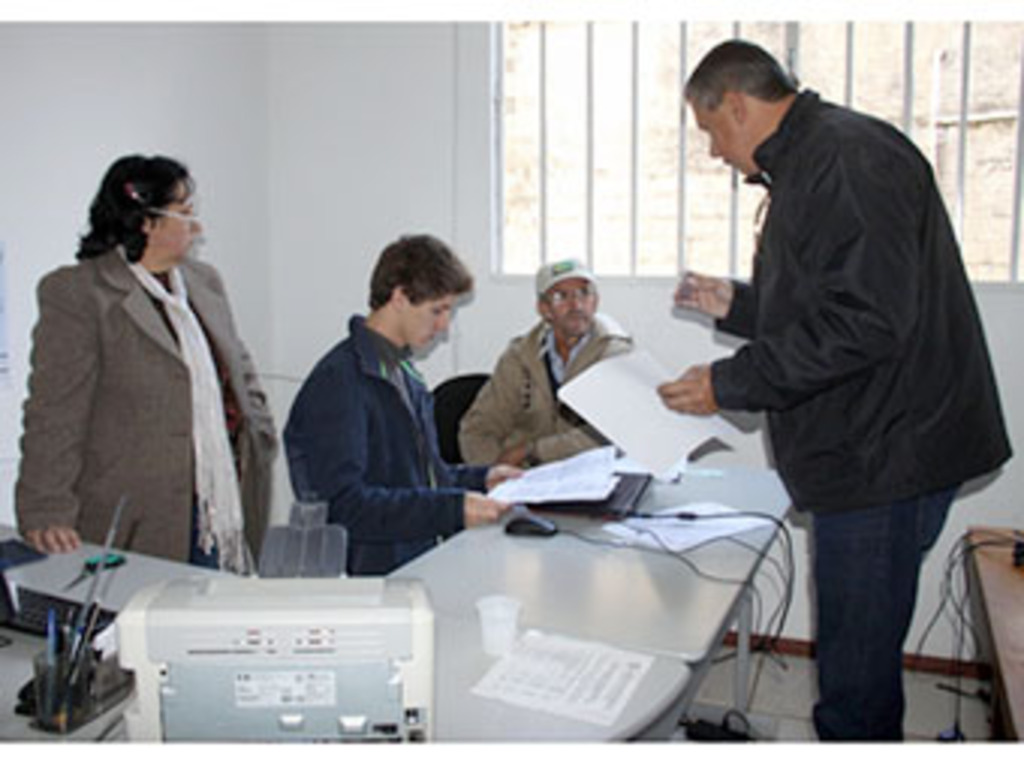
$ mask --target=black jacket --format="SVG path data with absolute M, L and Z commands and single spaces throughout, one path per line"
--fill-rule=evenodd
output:
M 770 188 L 771 199 L 750 286 L 738 284 L 730 314 L 718 324 L 722 330 L 752 339 L 732 357 L 712 364 L 715 397 L 723 409 L 766 410 L 777 468 L 797 507 L 817 512 L 841 511 L 902 500 L 950 487 L 998 468 L 1011 454 L 983 331 L 949 220 L 927 161 L 905 136 L 889 124 L 819 100 L 812 91 L 800 93 L 775 133 L 756 149 L 755 160 Z

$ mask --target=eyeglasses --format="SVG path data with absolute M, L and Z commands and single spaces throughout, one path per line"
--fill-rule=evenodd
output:
M 557 289 L 550 292 L 547 298 L 548 303 L 554 306 L 558 306 L 567 302 L 571 299 L 579 302 L 583 302 L 595 295 L 595 289 L 591 286 L 586 286 L 577 288 L 570 290 L 565 290 Z
M 160 216 L 179 220 L 190 224 L 199 223 L 199 216 L 195 213 L 185 213 L 164 208 L 148 208 L 147 212 Z

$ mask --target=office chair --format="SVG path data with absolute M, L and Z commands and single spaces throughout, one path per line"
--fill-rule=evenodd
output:
M 462 417 L 474 400 L 482 386 L 490 379 L 489 374 L 464 374 L 444 381 L 433 390 L 435 426 L 437 431 L 441 456 L 447 463 L 458 464 L 463 462 L 458 442 L 459 425 Z

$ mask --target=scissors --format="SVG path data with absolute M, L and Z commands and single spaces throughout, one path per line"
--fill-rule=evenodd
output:
M 80 573 L 63 589 L 68 590 L 73 588 L 100 569 L 101 561 L 103 561 L 103 570 L 109 570 L 119 567 L 125 563 L 126 559 L 122 554 L 110 553 L 105 558 L 100 555 L 91 556 L 84 561 Z

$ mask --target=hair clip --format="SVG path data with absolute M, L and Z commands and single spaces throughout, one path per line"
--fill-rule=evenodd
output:
M 143 200 L 132 182 L 126 182 L 124 185 L 124 190 L 128 197 L 139 204 L 143 204 Z

